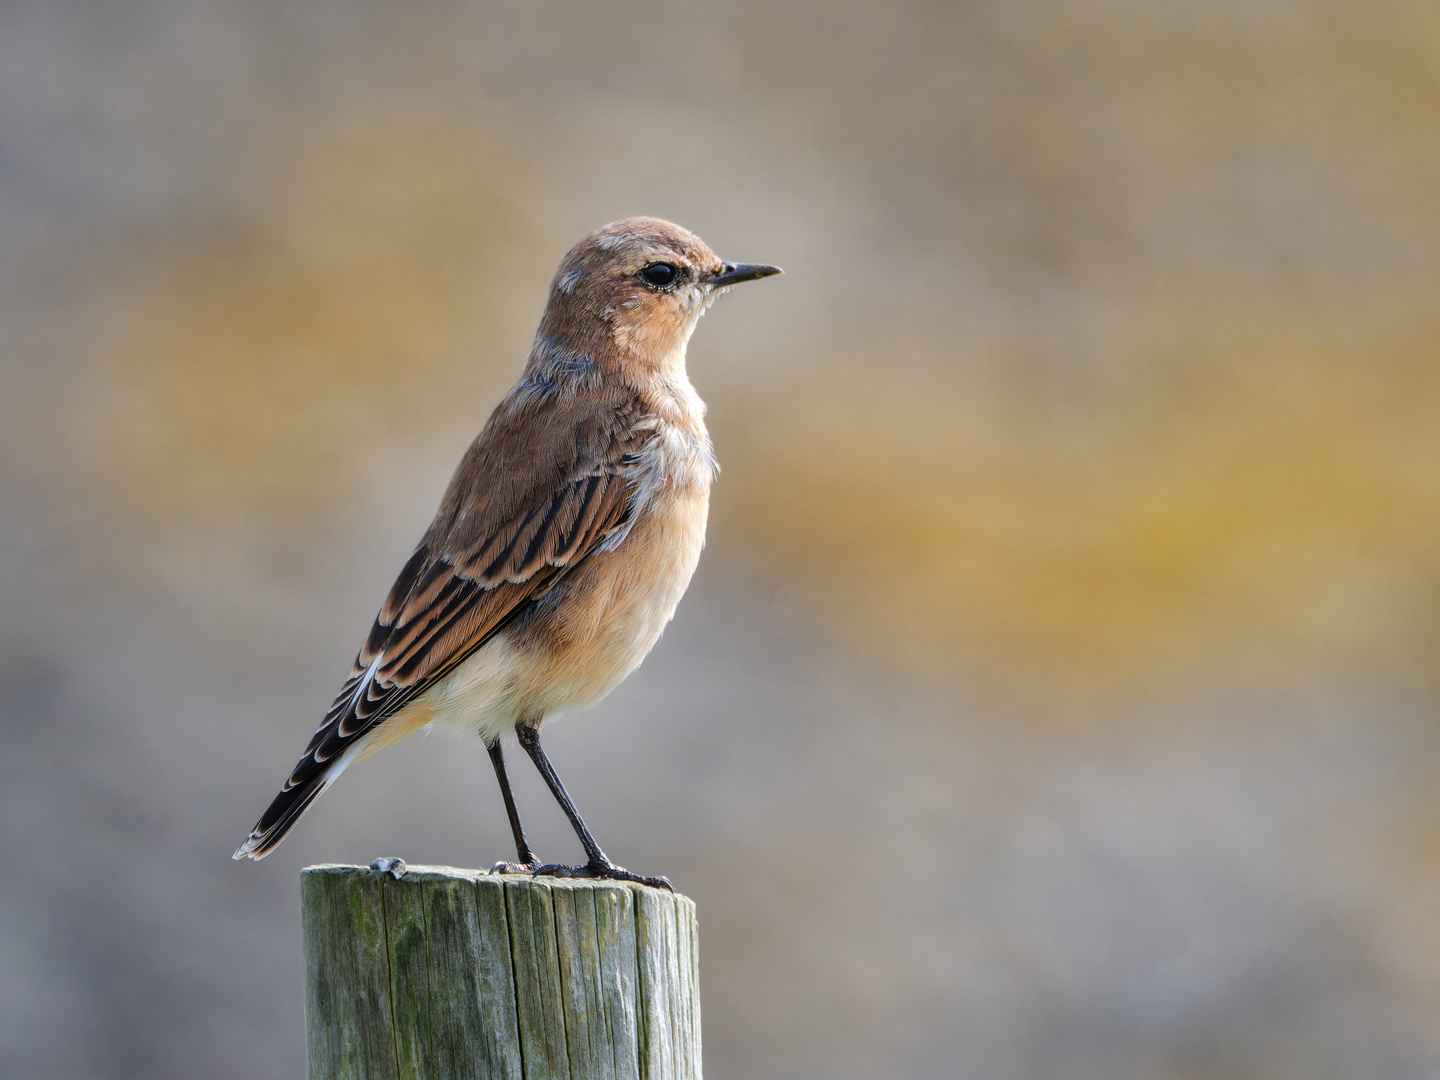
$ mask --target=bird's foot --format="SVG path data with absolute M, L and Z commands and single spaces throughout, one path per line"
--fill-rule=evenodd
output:
M 547 864 L 539 867 L 532 872 L 532 876 L 548 876 L 570 878 L 593 878 L 634 882 L 674 892 L 673 886 L 667 877 L 659 876 L 649 877 L 636 874 L 607 860 L 602 861 L 594 860 L 582 865 Z
M 493 875 L 498 874 L 519 874 L 534 875 L 542 868 L 538 858 L 524 863 L 502 861 L 495 863 L 488 872 Z

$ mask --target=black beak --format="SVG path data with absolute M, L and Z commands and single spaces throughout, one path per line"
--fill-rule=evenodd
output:
M 783 273 L 780 267 L 762 264 L 739 264 L 726 262 L 719 273 L 710 276 L 706 283 L 717 288 Z

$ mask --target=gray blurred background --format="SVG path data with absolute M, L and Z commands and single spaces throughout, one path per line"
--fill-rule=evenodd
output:
M 520 369 L 555 262 L 590 228 L 635 213 L 675 218 L 728 258 L 781 263 L 786 277 L 735 291 L 704 320 L 689 353 L 724 470 L 712 501 L 710 545 L 677 619 L 643 668 L 595 711 L 555 726 L 547 745 L 609 853 L 636 870 L 666 873 L 700 904 L 707 1074 L 714 1078 L 1218 1079 L 1440 1078 L 1440 10 L 1431 0 L 991 0 L 981 3 L 552 3 L 7 0 L 0 9 L 0 1073 L 13 1079 L 297 1077 L 304 1070 L 298 868 L 379 856 L 483 867 L 510 851 L 503 810 L 480 744 L 418 737 L 352 770 L 264 864 L 228 859 L 307 741 L 464 447 Z M 521 803 L 544 858 L 576 857 L 574 837 L 530 770 L 517 768 Z

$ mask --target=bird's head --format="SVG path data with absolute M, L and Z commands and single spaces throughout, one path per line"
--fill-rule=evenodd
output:
M 716 256 L 704 242 L 686 229 L 658 218 L 638 217 L 614 222 L 584 237 L 563 259 L 553 280 L 539 338 L 567 351 L 585 352 L 594 360 L 601 360 L 599 353 L 652 368 L 683 360 L 684 350 L 697 321 L 714 297 L 733 284 L 781 273 L 777 266 L 729 263 Z

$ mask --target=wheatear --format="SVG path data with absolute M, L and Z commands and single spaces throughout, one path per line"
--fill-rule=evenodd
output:
M 284 786 L 234 856 L 261 859 L 276 847 L 306 809 L 350 764 L 429 724 L 479 733 L 487 744 L 514 836 L 518 862 L 496 864 L 494 871 L 613 878 L 665 885 L 668 880 L 638 876 L 614 864 L 594 840 L 539 743 L 543 721 L 593 706 L 639 665 L 671 618 L 694 570 L 704 542 L 709 490 L 716 468 L 701 401 L 686 375 L 686 346 L 702 313 L 727 286 L 780 273 L 776 266 L 722 262 L 697 236 L 667 221 L 635 217 L 608 225 L 583 239 L 561 261 L 522 378 L 501 402 L 458 466 L 433 521 L 394 584 L 338 696 Z M 541 865 L 527 843 L 505 770 L 501 739 L 512 728 L 571 822 L 589 858 L 585 865 Z

